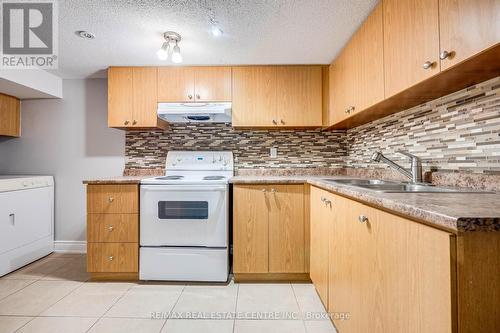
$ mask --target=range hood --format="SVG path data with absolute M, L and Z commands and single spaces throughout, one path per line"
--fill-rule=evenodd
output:
M 203 103 L 191 102 L 189 103 L 158 103 L 157 113 L 158 111 L 158 117 L 172 123 L 231 123 L 231 108 L 232 104 L 229 102 L 224 102 L 218 103 L 214 102 L 208 103 Z

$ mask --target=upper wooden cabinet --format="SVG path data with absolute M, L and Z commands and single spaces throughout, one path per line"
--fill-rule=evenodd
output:
M 329 68 L 329 108 L 325 125 L 333 129 L 342 129 L 351 128 L 418 105 L 446 95 L 500 75 L 500 3 L 496 0 L 383 0 L 377 6 Z
M 439 0 L 440 46 L 441 69 L 445 70 L 478 53 L 500 42 L 500 1 L 496 0 Z
M 0 136 L 20 137 L 20 101 L 16 98 L 8 95 L 0 94 Z
M 154 67 L 110 67 L 108 71 L 108 126 L 112 127 L 128 129 L 166 128 L 166 123 L 157 117 L 157 69 Z
M 233 67 L 233 73 L 232 88 L 233 92 L 232 113 L 232 122 L 233 126 L 264 127 L 274 125 L 272 121 L 277 112 L 277 102 L 276 104 L 277 92 L 276 85 L 277 79 L 276 75 L 277 69 L 275 66 L 249 66 L 245 67 Z
M 277 89 L 277 95 L 276 120 L 280 126 L 307 127 L 322 126 L 322 70 L 321 66 L 278 66 L 276 71 L 277 77 L 276 85 Z
M 439 9 L 438 0 L 383 0 L 384 38 L 385 93 L 386 98 L 396 94 L 440 72 L 439 51 Z
M 382 4 L 379 4 L 355 34 L 351 40 L 334 62 L 330 66 L 329 80 L 330 100 L 328 122 L 328 126 L 343 120 L 364 109 L 379 102 L 384 99 L 384 70 L 383 47 L 383 17 Z
M 231 67 L 158 67 L 158 102 L 191 102 L 195 101 L 206 102 L 208 101 L 219 102 L 231 101 Z
M 244 66 L 240 67 L 233 67 L 233 96 L 232 100 L 233 126 L 238 127 L 313 127 L 322 125 L 322 71 L 321 66 Z
M 238 279 L 244 274 L 261 274 L 306 273 L 305 262 L 305 250 L 304 185 L 235 185 L 233 191 L 234 198 L 233 213 L 233 237 L 234 241 L 233 250 L 233 270 Z

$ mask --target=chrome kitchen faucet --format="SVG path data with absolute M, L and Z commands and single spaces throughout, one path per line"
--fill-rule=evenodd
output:
M 410 179 L 412 183 L 423 183 L 422 168 L 422 164 L 420 158 L 407 152 L 401 151 L 397 151 L 397 153 L 403 154 L 411 159 L 411 171 L 406 169 L 384 156 L 381 152 L 376 152 L 372 154 L 371 160 L 379 162 L 383 162 L 385 163 L 399 172 Z

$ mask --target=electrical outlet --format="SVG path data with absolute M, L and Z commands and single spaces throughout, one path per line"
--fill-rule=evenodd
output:
M 277 149 L 276 147 L 272 147 L 271 149 L 270 147 L 270 157 L 272 158 L 276 158 L 277 156 Z

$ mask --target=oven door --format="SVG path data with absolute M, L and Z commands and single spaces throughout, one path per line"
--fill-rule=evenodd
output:
M 140 246 L 158 246 L 227 247 L 228 231 L 228 185 L 213 185 L 209 186 L 197 185 L 141 185 L 140 210 Z

